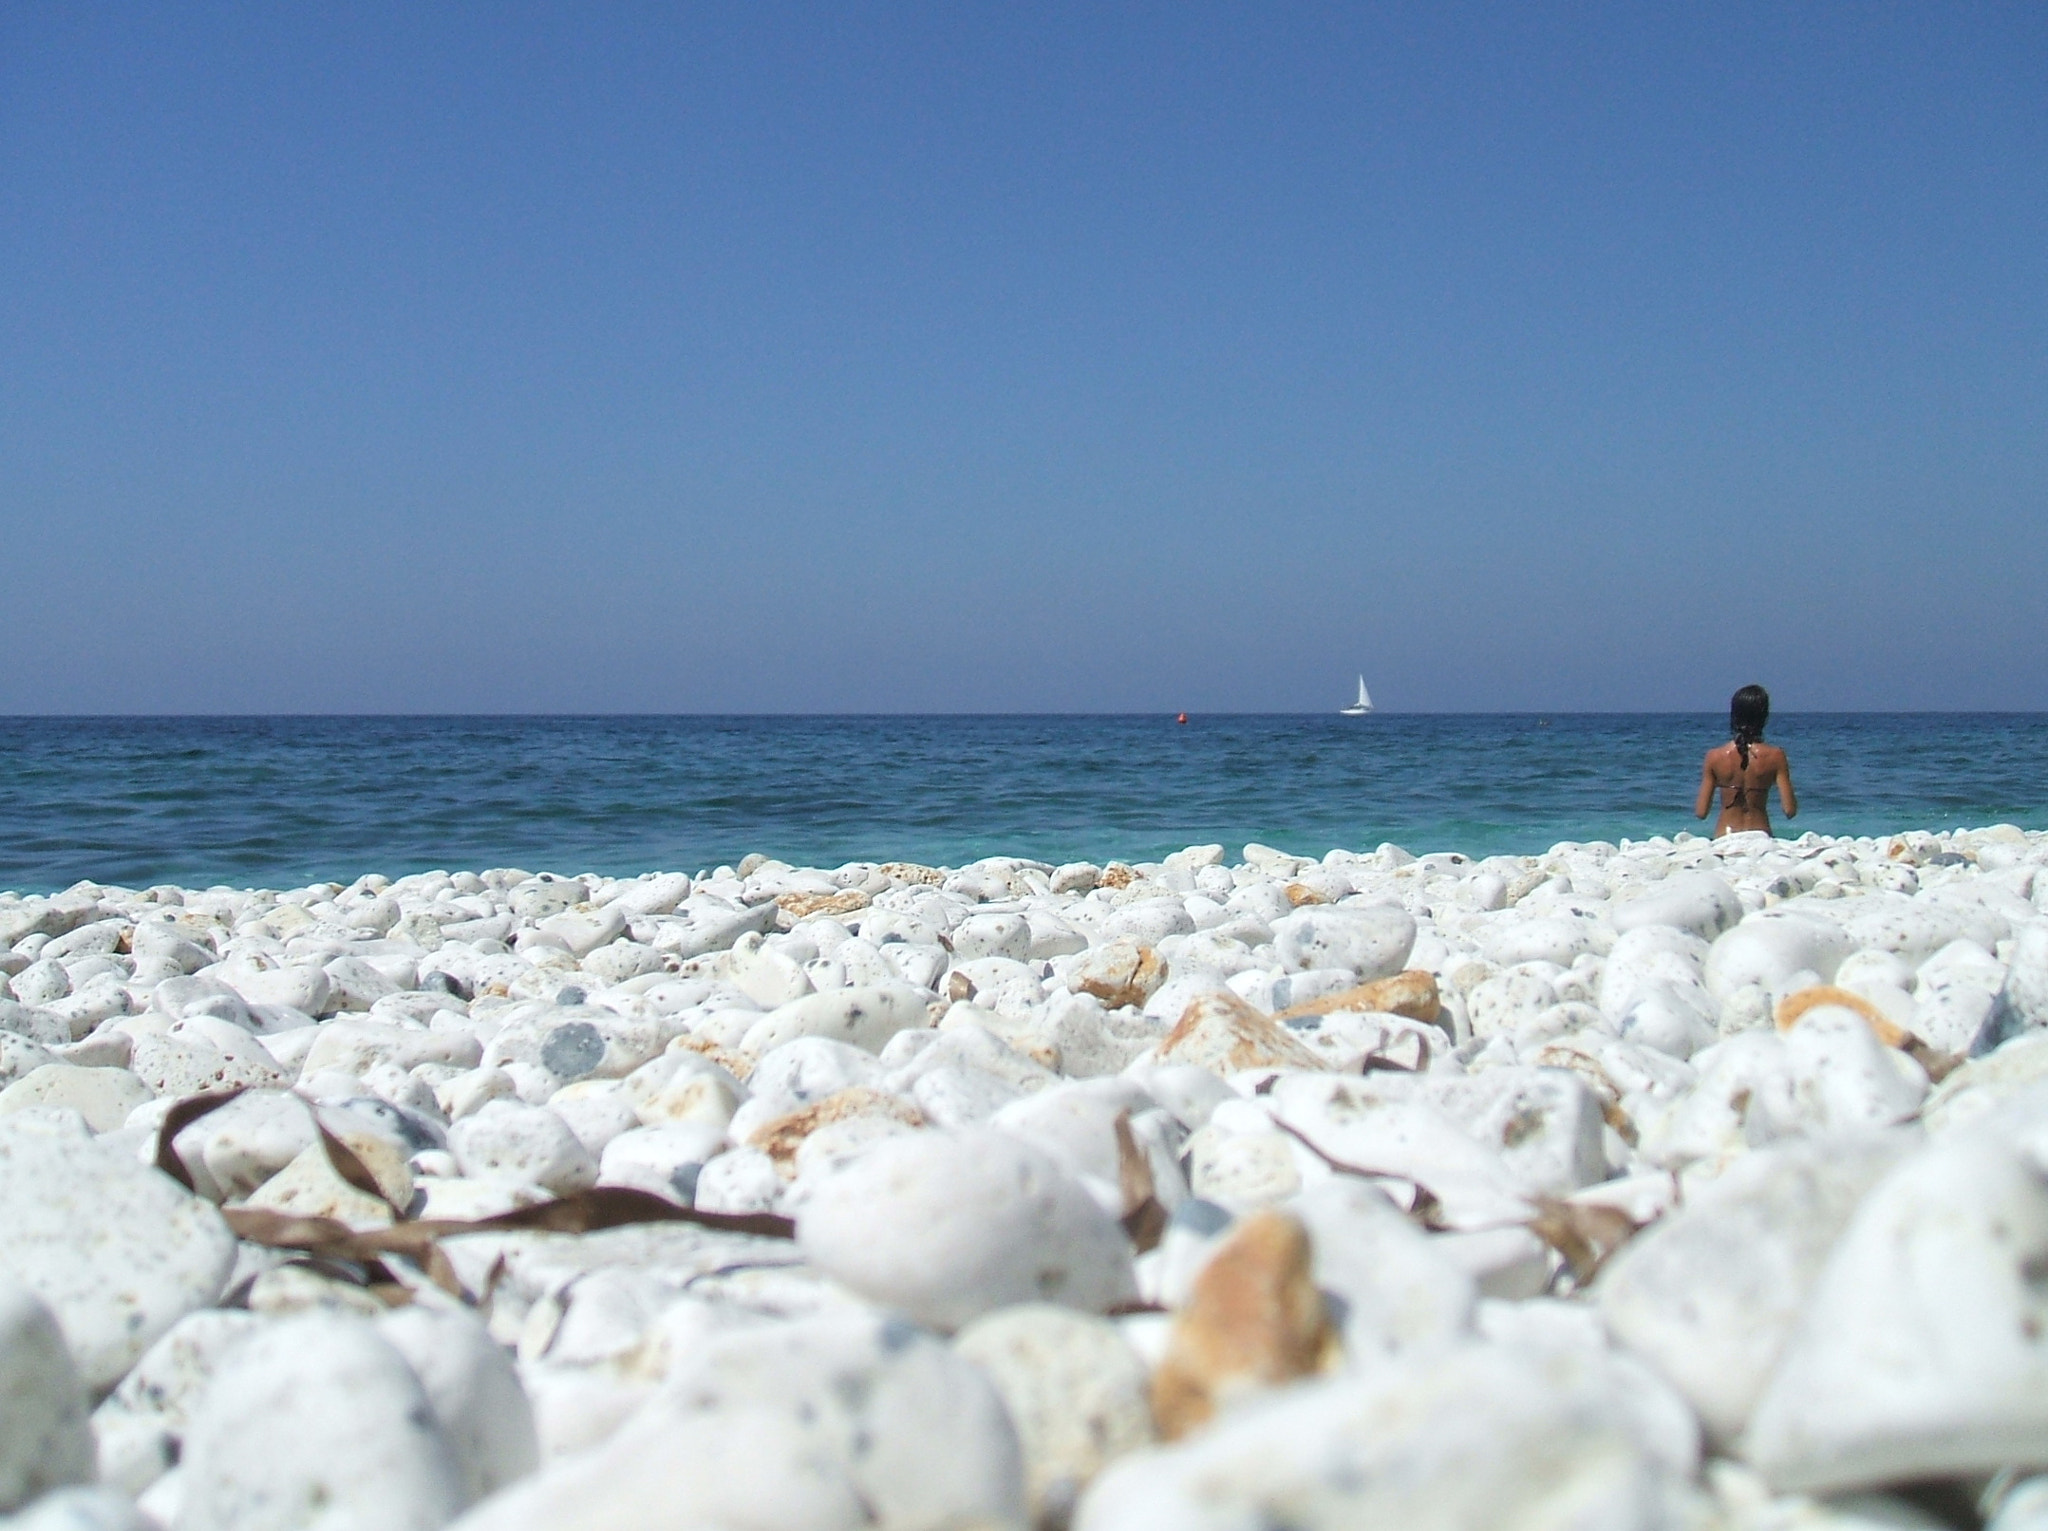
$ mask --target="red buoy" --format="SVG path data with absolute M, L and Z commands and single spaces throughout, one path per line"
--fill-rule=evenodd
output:
M 1177 722 L 1183 726 L 1188 723 L 1188 715 L 1185 711 L 1178 713 Z

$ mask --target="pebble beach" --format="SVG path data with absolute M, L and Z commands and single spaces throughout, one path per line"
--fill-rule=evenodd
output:
M 1192 846 L 1153 862 L 791 865 L 771 858 L 632 878 L 504 868 L 269 889 L 79 886 L 0 900 L 0 1526 L 56 1531 L 1199 1531 L 2048 1528 L 2048 1316 L 2048 834 L 2006 825 L 1938 833 L 1562 843 L 1537 856 Z

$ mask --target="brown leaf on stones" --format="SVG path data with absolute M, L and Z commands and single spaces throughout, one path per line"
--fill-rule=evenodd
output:
M 1345 1012 L 1388 1013 L 1427 1023 L 1438 1023 L 1442 1013 L 1440 993 L 1433 973 L 1411 969 L 1279 1011 L 1275 1019 L 1283 1022 L 1295 1018 Z
M 1638 1231 L 1638 1224 L 1617 1208 L 1546 1199 L 1526 1226 L 1565 1259 L 1576 1287 L 1583 1287 L 1592 1280 L 1606 1260 Z
M 1175 1315 L 1165 1356 L 1153 1377 L 1153 1411 L 1164 1439 L 1176 1439 L 1207 1422 L 1235 1396 L 1326 1371 L 1340 1360 L 1340 1340 L 1313 1279 L 1311 1241 L 1302 1223 L 1283 1213 L 1265 1209 L 1242 1220 L 1197 1277 L 1187 1302 Z
M 785 1178 L 793 1178 L 796 1155 L 804 1140 L 817 1130 L 831 1123 L 862 1117 L 885 1117 L 915 1128 L 927 1125 L 919 1109 L 895 1096 L 864 1086 L 853 1086 L 824 1097 L 762 1124 L 749 1138 L 750 1145 L 765 1151 Z
M 435 1285 L 467 1302 L 479 1300 L 464 1290 L 439 1243 L 441 1239 L 479 1232 L 521 1231 L 581 1234 L 626 1225 L 661 1222 L 688 1222 L 716 1230 L 779 1239 L 794 1238 L 794 1221 L 770 1214 L 717 1214 L 681 1207 L 654 1194 L 629 1188 L 602 1186 L 570 1196 L 476 1220 L 420 1220 L 357 1232 L 337 1220 L 241 1207 L 222 1208 L 222 1215 L 239 1238 L 268 1247 L 300 1250 L 323 1258 L 364 1264 L 371 1284 L 399 1281 L 384 1262 L 391 1255 L 414 1261 Z
M 391 1227 L 359 1231 L 338 1220 L 243 1207 L 223 1207 L 221 1214 L 238 1238 L 267 1247 L 297 1250 L 328 1260 L 359 1264 L 371 1291 L 387 1302 L 404 1301 L 405 1284 L 386 1262 L 387 1255 L 414 1261 L 428 1281 L 472 1305 L 489 1295 L 466 1293 L 438 1240 L 462 1234 L 493 1231 L 589 1232 L 637 1223 L 684 1221 L 720 1231 L 780 1239 L 794 1238 L 794 1220 L 770 1214 L 717 1214 L 681 1207 L 653 1194 L 629 1188 L 602 1187 L 482 1219 L 397 1221 Z M 245 1093 L 240 1089 L 181 1099 L 167 1112 L 158 1133 L 154 1166 L 191 1192 L 195 1182 L 173 1146 L 178 1132 Z M 348 1147 L 321 1126 L 320 1140 L 336 1173 L 358 1189 L 382 1199 L 374 1177 Z
M 1122 1215 L 1120 1220 L 1136 1251 L 1141 1254 L 1156 1248 L 1163 1236 L 1169 1214 L 1156 1197 L 1156 1187 L 1149 1160 L 1137 1143 L 1130 1124 L 1130 1113 L 1124 1110 L 1115 1118 L 1114 1129 L 1117 1148 Z
M 1325 1070 L 1328 1066 L 1318 1055 L 1236 994 L 1224 989 L 1199 996 L 1187 1006 L 1176 1026 L 1160 1046 L 1157 1056 L 1160 1062 L 1191 1062 L 1220 1073 L 1268 1067 Z

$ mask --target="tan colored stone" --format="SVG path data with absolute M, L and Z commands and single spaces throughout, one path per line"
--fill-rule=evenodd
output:
M 1337 993 L 1287 1008 L 1274 1017 L 1278 1020 L 1343 1012 L 1388 1013 L 1427 1023 L 1438 1022 L 1442 1012 L 1440 995 L 1434 975 L 1424 970 L 1411 969 Z
M 1196 1278 L 1187 1301 L 1174 1318 L 1166 1353 L 1152 1379 L 1153 1410 L 1163 1436 L 1174 1440 L 1205 1423 L 1237 1397 L 1331 1369 L 1341 1358 L 1339 1337 L 1314 1280 L 1311 1240 L 1302 1224 L 1289 1215 L 1267 1209 L 1243 1219 Z
M 1153 948 L 1123 937 L 1084 953 L 1067 973 L 1071 991 L 1093 995 L 1109 1007 L 1143 1006 L 1166 980 L 1168 967 Z
M 1156 1054 L 1160 1063 L 1190 1063 L 1220 1074 L 1265 1067 L 1323 1070 L 1327 1067 L 1317 1054 L 1270 1018 L 1230 991 L 1222 990 L 1200 995 L 1189 1005 Z
M 794 892 L 781 895 L 775 900 L 778 910 L 778 923 L 785 929 L 806 918 L 821 915 L 838 917 L 868 907 L 870 900 L 866 893 L 855 889 L 830 894 Z
M 1288 883 L 1283 890 L 1290 904 L 1297 908 L 1312 905 L 1321 905 L 1331 901 L 1320 892 L 1303 884 L 1297 883 Z
M 689 1051 L 704 1057 L 726 1069 L 743 1082 L 751 1075 L 754 1065 L 753 1059 L 734 1050 L 726 1048 L 707 1038 L 689 1035 L 674 1037 L 667 1045 L 668 1051 Z
M 1103 868 L 1097 882 L 1097 886 L 1115 889 L 1125 888 L 1140 880 L 1139 875 L 1133 867 L 1121 862 L 1112 862 Z
M 864 1086 L 851 1086 L 764 1123 L 748 1137 L 748 1144 L 767 1153 L 785 1179 L 793 1179 L 797 1172 L 797 1154 L 811 1133 L 834 1123 L 865 1117 L 883 1117 L 913 1128 L 925 1126 L 925 1119 L 917 1107 L 893 1095 Z

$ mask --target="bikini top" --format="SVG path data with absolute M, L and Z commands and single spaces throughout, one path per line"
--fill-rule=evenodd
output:
M 1766 809 L 1768 801 L 1768 786 L 1756 790 L 1755 801 L 1751 797 L 1751 791 L 1739 773 L 1734 783 L 1723 789 L 1728 794 L 1724 799 L 1724 807 L 1733 810 Z M 1738 771 L 1747 769 L 1745 762 Z

